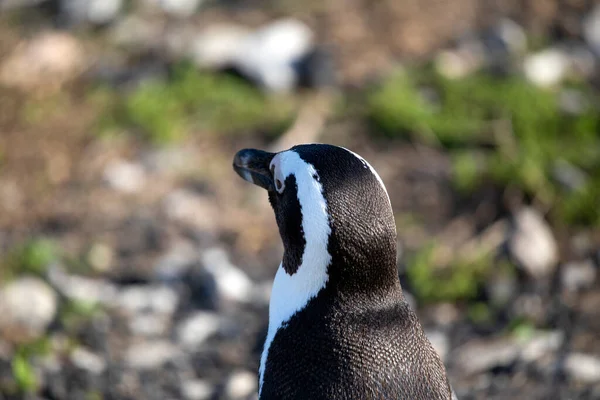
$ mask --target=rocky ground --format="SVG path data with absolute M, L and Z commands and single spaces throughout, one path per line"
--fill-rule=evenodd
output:
M 283 148 L 289 143 L 319 140 L 345 146 L 363 155 L 378 170 L 390 193 L 399 233 L 398 275 L 432 342 L 446 363 L 453 386 L 461 399 L 600 399 L 600 119 L 598 96 L 600 41 L 600 8 L 588 1 L 382 1 L 378 2 L 337 0 L 297 4 L 283 0 L 252 2 L 184 0 L 3 0 L 0 6 L 0 399 L 256 399 L 258 360 L 266 332 L 270 285 L 282 253 L 278 233 L 264 191 L 242 182 L 231 169 L 232 155 L 242 147 Z

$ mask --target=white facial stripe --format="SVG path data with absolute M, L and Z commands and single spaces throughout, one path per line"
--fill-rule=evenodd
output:
M 275 277 L 271 295 L 269 314 L 269 328 L 260 363 L 260 384 L 259 395 L 262 388 L 264 372 L 269 348 L 276 333 L 295 313 L 304 308 L 309 301 L 325 286 L 328 280 L 327 268 L 331 261 L 331 256 L 328 252 L 327 245 L 331 230 L 328 217 L 327 204 L 323 194 L 322 185 L 313 176 L 317 175 L 315 168 L 310 164 L 301 159 L 295 151 L 286 151 L 276 155 L 272 162 L 276 167 L 277 174 L 283 182 L 291 174 L 295 175 L 298 190 L 297 194 L 302 213 L 302 226 L 306 243 L 302 259 L 302 263 L 293 275 L 288 275 L 281 264 L 278 269 Z
M 389 195 L 385 186 L 381 178 L 374 168 L 367 162 L 364 158 L 350 150 L 343 147 L 340 147 L 352 154 L 360 160 L 366 168 L 369 168 L 371 172 L 376 178 L 380 184 L 386 195 L 391 206 L 391 201 Z

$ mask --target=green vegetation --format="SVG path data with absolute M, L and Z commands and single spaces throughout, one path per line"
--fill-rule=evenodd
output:
M 52 241 L 45 239 L 32 239 L 15 248 L 5 258 L 0 269 L 0 278 L 7 279 L 20 275 L 26 274 L 43 275 L 48 265 L 53 261 L 58 258 L 59 253 Z
M 435 260 L 436 246 L 432 244 L 419 249 L 409 260 L 406 273 L 413 292 L 419 300 L 426 303 L 430 302 L 445 301 L 470 300 L 476 297 L 488 273 L 491 262 L 487 257 L 481 257 L 471 260 L 462 259 L 458 257 L 443 265 L 438 265 Z
M 199 130 L 230 134 L 261 131 L 268 134 L 280 133 L 291 121 L 294 101 L 290 98 L 270 97 L 239 78 L 222 74 L 215 74 L 200 72 L 185 63 L 176 67 L 171 78 L 168 82 L 159 81 L 147 82 L 128 94 L 119 97 L 114 91 L 103 89 L 95 96 L 108 108 L 101 124 L 103 132 L 114 128 L 126 128 L 133 127 L 139 129 L 144 137 L 157 144 L 163 144 L 179 140 L 192 130 Z
M 558 93 L 536 87 L 518 77 L 500 79 L 492 76 L 477 75 L 451 81 L 426 70 L 396 75 L 367 95 L 368 116 L 380 131 L 389 138 L 408 138 L 446 147 L 454 162 L 454 182 L 458 190 L 467 193 L 476 189 L 478 182 L 487 179 L 502 185 L 511 184 L 517 186 L 526 194 L 536 198 L 552 208 L 554 217 L 568 224 L 600 226 L 600 208 L 596 206 L 600 194 L 600 116 L 592 107 L 584 108 L 578 116 L 561 111 Z M 553 176 L 553 170 L 559 160 L 579 169 L 589 178 L 576 190 L 563 188 Z M 593 101 L 591 95 L 581 88 L 580 93 Z
M 17 391 L 20 393 L 32 393 L 36 391 L 38 386 L 37 378 L 31 362 L 32 357 L 47 355 L 50 351 L 50 341 L 46 338 L 41 338 L 30 343 L 20 345 L 17 349 L 13 358 L 11 367 L 12 367 L 13 378 L 15 382 Z

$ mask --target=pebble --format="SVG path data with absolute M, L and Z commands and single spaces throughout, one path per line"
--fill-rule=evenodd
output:
M 562 266 L 561 271 L 561 281 L 562 287 L 569 291 L 575 292 L 582 289 L 593 287 L 597 276 L 597 270 L 594 263 L 590 258 L 579 262 L 570 262 Z
M 205 251 L 201 257 L 205 272 L 209 273 L 215 281 L 219 296 L 220 297 L 241 302 L 249 302 L 253 300 L 254 290 L 254 284 L 244 272 L 230 262 L 227 252 L 221 248 L 212 248 Z
M 148 314 L 135 314 L 129 321 L 129 329 L 132 334 L 147 337 L 160 337 L 164 335 L 168 332 L 169 322 L 167 318 L 163 315 L 152 313 Z
M 236 61 L 236 55 L 246 39 L 250 34 L 249 30 L 240 26 L 228 24 L 220 24 L 210 26 L 196 36 L 192 41 L 190 48 L 190 57 L 199 68 L 219 69 L 234 65 Z
M 588 383 L 596 383 L 600 382 L 600 358 L 592 355 L 580 353 L 573 353 L 568 355 L 565 362 L 565 369 L 568 376 L 572 379 Z
M 179 295 L 173 288 L 163 285 L 132 285 L 121 290 L 115 303 L 122 308 L 134 313 L 140 313 L 144 312 L 168 314 L 173 314 L 177 308 L 179 301 Z
M 547 277 L 555 270 L 558 259 L 558 253 L 557 244 L 553 234 L 549 226 L 545 221 L 542 215 L 536 210 L 530 207 L 526 207 L 517 212 L 514 216 L 514 228 L 509 240 L 509 250 L 514 258 L 525 271 L 531 276 L 535 278 Z
M 588 177 L 586 173 L 576 166 L 563 159 L 558 159 L 553 164 L 552 172 L 554 179 L 566 189 L 570 191 L 576 191 L 582 189 L 588 181 Z
M 198 311 L 180 322 L 177 328 L 177 337 L 180 344 L 185 348 L 192 350 L 196 349 L 206 340 L 219 331 L 221 323 L 221 320 L 218 314 L 202 311 Z
M 537 331 L 533 333 L 532 338 L 523 345 L 521 355 L 522 359 L 527 362 L 534 362 L 549 354 L 552 354 L 559 350 L 564 341 L 564 333 L 559 331 Z
M 213 398 L 214 391 L 214 387 L 207 380 L 193 380 L 185 381 L 182 385 L 182 391 L 183 395 L 186 400 L 207 400 Z
M 177 359 L 181 354 L 180 350 L 170 342 L 165 340 L 158 340 L 154 341 L 143 342 L 132 345 L 126 352 L 125 357 L 126 364 L 136 369 L 152 369 L 159 368 L 167 362 Z
M 600 54 L 600 3 L 594 7 L 594 9 L 586 15 L 583 21 L 583 36 L 585 40 L 598 57 Z
M 258 379 L 256 374 L 248 371 L 237 371 L 232 374 L 226 382 L 225 389 L 226 398 L 234 400 L 237 399 L 243 399 L 253 394 L 257 389 L 257 381 Z
M 109 246 L 105 244 L 101 243 L 94 243 L 91 247 L 87 255 L 87 260 L 91 267 L 95 270 L 99 272 L 107 272 L 112 265 L 114 257 L 114 250 Z
M 56 294 L 52 288 L 41 279 L 32 277 L 23 277 L 9 283 L 0 290 L 0 332 L 11 338 L 15 335 L 19 337 L 24 336 L 37 337 L 43 334 L 49 325 L 54 319 L 57 313 L 58 301 Z
M 198 256 L 197 246 L 190 241 L 180 240 L 174 243 L 158 260 L 154 268 L 155 277 L 159 280 L 165 283 L 170 283 L 182 280 L 188 272 L 191 266 L 196 263 Z
M 86 22 L 99 25 L 107 24 L 116 19 L 120 13 L 123 7 L 123 0 L 60 0 L 60 6 L 61 18 L 64 18 L 67 25 L 74 25 Z
M 519 347 L 514 341 L 506 339 L 497 339 L 493 340 L 472 340 L 456 350 L 456 360 L 460 369 L 467 374 L 474 374 L 489 370 L 495 367 L 502 366 L 508 366 L 517 360 L 520 351 Z
M 71 352 L 70 357 L 71 362 L 76 366 L 93 374 L 98 375 L 104 372 L 107 366 L 106 362 L 103 358 L 96 354 L 88 350 L 81 347 L 79 347 Z
M 288 92 L 298 84 L 298 77 L 293 65 L 313 49 L 313 34 L 309 27 L 296 19 L 282 19 L 273 22 L 261 28 L 252 34 L 245 38 L 238 50 L 235 59 L 235 66 L 246 76 L 267 90 L 275 92 Z
M 529 55 L 525 58 L 523 67 L 526 78 L 535 85 L 542 87 L 547 87 L 556 85 L 564 79 L 569 67 L 569 60 L 566 54 L 562 51 L 555 48 L 550 48 L 534 54 Z
M 136 14 L 132 14 L 116 22 L 110 29 L 107 35 L 110 41 L 115 45 L 131 50 L 136 50 L 138 51 L 155 48 L 160 44 L 163 33 L 163 23 L 145 18 Z
M 14 51 L 3 57 L 4 61 L 0 65 L 0 84 L 25 90 L 31 90 L 36 88 L 57 89 L 69 80 L 74 78 L 85 68 L 85 55 L 82 47 L 77 39 L 68 33 L 50 32 L 44 32 L 18 46 Z
M 21 8 L 34 6 L 43 3 L 48 0 L 2 0 L 0 3 L 0 11 Z
M 173 220 L 193 226 L 200 230 L 212 231 L 216 229 L 219 214 L 217 206 L 214 200 L 186 189 L 177 189 L 167 195 L 163 203 L 164 210 L 167 216 Z
M 562 89 L 559 95 L 559 106 L 562 111 L 568 114 L 573 115 L 580 115 L 587 111 L 590 105 L 589 101 L 586 97 L 581 91 L 573 89 Z
M 194 14 L 198 9 L 203 1 L 204 0 L 159 0 L 159 4 L 162 10 L 171 16 L 183 18 L 184 17 L 188 17 Z
M 118 291 L 115 285 L 105 280 L 83 277 L 66 273 L 63 268 L 57 265 L 52 265 L 48 271 L 48 279 L 61 294 L 72 300 L 81 301 L 88 303 L 94 304 L 98 303 L 107 305 L 112 303 L 116 297 Z
M 108 164 L 104 170 L 103 175 L 104 181 L 108 183 L 109 186 L 118 191 L 125 193 L 132 193 L 137 192 L 143 188 L 146 180 L 146 174 L 142 165 L 124 160 L 117 160 Z

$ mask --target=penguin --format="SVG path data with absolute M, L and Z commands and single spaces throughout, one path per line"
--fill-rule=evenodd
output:
M 242 149 L 234 155 L 233 169 L 245 180 L 266 189 L 284 247 L 283 259 L 275 275 L 269 307 L 269 324 L 259 369 L 259 399 L 387 399 L 448 400 L 456 398 L 447 377 L 444 365 L 424 333 L 417 317 L 404 298 L 397 271 L 396 230 L 390 199 L 383 181 L 367 161 L 350 150 L 329 144 L 301 144 L 281 152 L 275 153 L 254 149 Z

